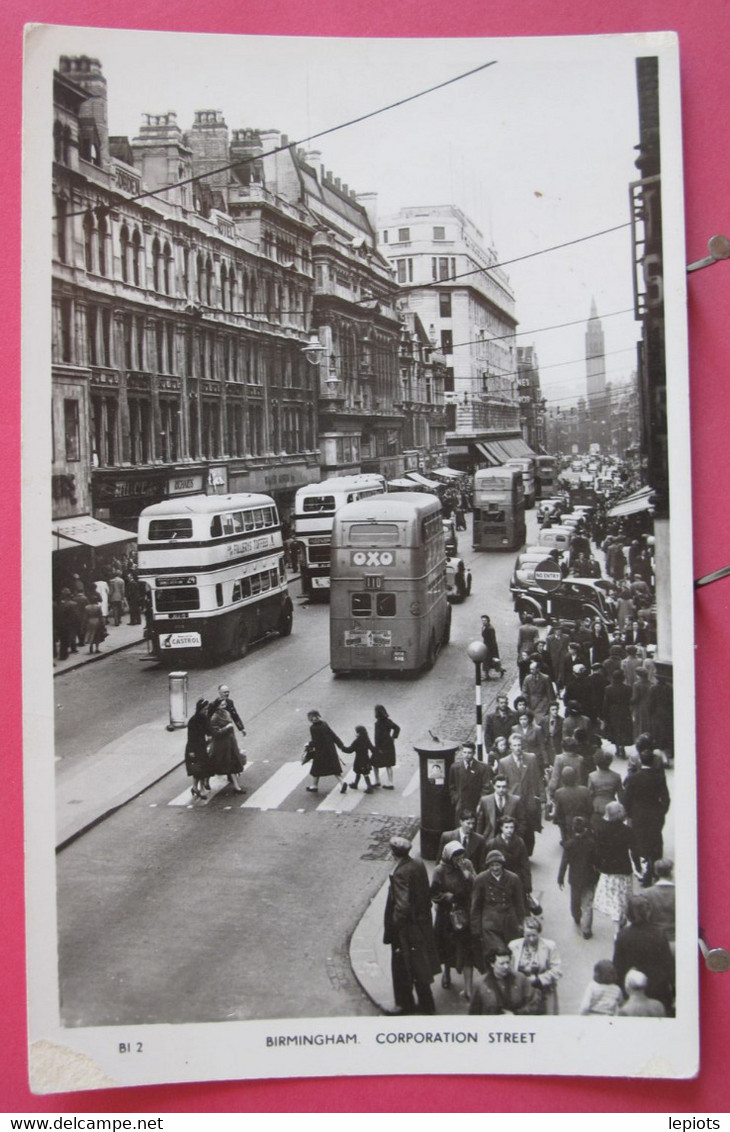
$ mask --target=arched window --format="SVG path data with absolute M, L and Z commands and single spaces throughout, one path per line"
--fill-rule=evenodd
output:
M 238 295 L 238 289 L 235 269 L 232 268 L 229 275 L 229 309 L 233 312 L 237 313 Z
M 64 144 L 63 135 L 64 131 L 61 122 L 57 120 L 54 123 L 53 132 L 54 154 L 54 160 L 59 163 L 63 162 Z
M 161 248 L 159 240 L 155 235 L 152 245 L 153 289 L 158 292 L 161 290 Z
M 141 236 L 138 229 L 135 229 L 132 236 L 132 269 L 133 281 L 136 286 L 140 286 L 141 284 L 143 267 L 142 254 Z
M 130 269 L 131 247 L 128 227 L 126 224 L 121 227 L 120 236 L 121 276 L 124 283 L 129 282 L 130 278 Z
M 213 265 L 209 256 L 206 261 L 205 270 L 205 301 L 208 306 L 212 306 L 213 286 Z
M 95 265 L 94 246 L 96 233 L 94 219 L 91 212 L 86 212 L 84 219 L 84 245 L 85 267 L 86 271 L 93 272 Z
M 173 259 L 172 250 L 169 242 L 166 242 L 163 251 L 163 285 L 165 294 L 169 295 L 172 293 L 173 271 Z
M 228 271 L 225 262 L 221 264 L 221 306 L 225 311 L 228 297 Z
M 56 200 L 55 214 L 56 234 L 56 244 L 57 256 L 60 262 L 64 263 L 68 263 L 67 230 L 67 214 L 68 208 L 66 199 L 59 196 Z
M 196 277 L 197 297 L 199 302 L 203 303 L 203 281 L 204 273 L 202 257 L 199 252 L 196 258 Z
M 109 274 L 108 250 L 109 228 L 105 217 L 103 214 L 99 216 L 97 233 L 98 239 L 98 270 L 100 275 L 105 275 Z

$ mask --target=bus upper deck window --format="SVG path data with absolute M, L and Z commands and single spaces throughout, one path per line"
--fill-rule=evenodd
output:
M 235 513 L 233 513 L 231 517 L 233 525 L 233 531 L 238 534 L 243 532 L 244 528 L 242 515 L 239 511 Z
M 179 539 L 191 538 L 193 533 L 192 519 L 179 517 L 170 519 L 150 519 L 148 536 L 151 541 L 171 541 Z
M 254 511 L 255 528 L 259 529 L 263 528 L 265 524 L 264 515 L 264 509 L 259 508 Z
M 225 514 L 221 518 L 222 531 L 223 535 L 232 535 L 234 532 L 234 521 L 233 514 Z
M 372 611 L 372 596 L 368 593 L 356 593 L 351 593 L 351 610 L 352 616 L 357 617 L 370 616 Z
M 254 528 L 254 515 L 252 510 L 248 510 L 243 513 L 244 528 L 246 532 L 252 531 Z

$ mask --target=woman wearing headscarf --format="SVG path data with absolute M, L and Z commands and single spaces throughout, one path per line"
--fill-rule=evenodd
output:
M 209 725 L 211 737 L 209 749 L 209 763 L 208 774 L 226 775 L 236 793 L 241 794 L 247 792 L 242 788 L 239 778 L 244 769 L 245 757 L 239 750 L 236 735 L 236 728 L 231 715 L 224 706 L 222 699 L 215 699 L 209 719 Z
M 372 758 L 372 762 L 374 777 L 374 786 L 381 787 L 380 776 L 380 770 L 384 768 L 389 782 L 382 784 L 384 789 L 393 790 L 393 770 L 396 760 L 396 754 L 394 740 L 400 735 L 400 728 L 389 716 L 383 704 L 376 704 L 374 710 L 375 717 L 374 732 L 374 742 L 375 752 Z
M 562 974 L 561 962 L 556 943 L 551 940 L 541 937 L 542 923 L 536 916 L 528 916 L 523 923 L 523 936 L 510 942 L 508 946 L 512 956 L 511 960 L 512 970 L 524 974 L 532 986 L 542 999 L 542 1007 L 539 1013 L 555 1015 L 559 1013 L 558 1007 L 557 984 Z
M 451 967 L 464 977 L 464 996 L 468 1001 L 472 996 L 474 957 L 470 925 L 471 894 L 476 872 L 472 863 L 466 855 L 463 845 L 458 841 L 449 841 L 442 851 L 441 860 L 434 870 L 430 890 L 432 902 L 436 905 L 435 932 L 436 943 L 443 969 L 442 986 L 447 989 L 451 987 Z
M 631 858 L 631 832 L 625 823 L 625 810 L 621 803 L 614 801 L 606 804 L 603 821 L 596 827 L 596 859 L 600 875 L 594 898 L 594 909 L 609 915 L 616 925 L 616 935 L 625 922 L 628 903 L 633 887 L 633 872 Z
M 204 791 L 210 772 L 208 768 L 208 746 L 207 741 L 210 734 L 208 711 L 209 704 L 207 699 L 201 698 L 197 700 L 195 712 L 188 722 L 187 729 L 187 741 L 185 751 L 185 766 L 187 774 L 193 779 L 191 794 L 196 797 L 204 800 L 207 796 Z

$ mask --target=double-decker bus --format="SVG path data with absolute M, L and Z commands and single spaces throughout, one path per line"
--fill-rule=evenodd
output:
M 506 464 L 499 467 L 492 467 L 478 470 L 474 476 L 473 517 L 473 550 L 493 549 L 518 549 L 524 544 L 526 536 L 525 507 L 525 495 L 522 471 L 519 467 Z
M 336 515 L 333 529 L 330 622 L 330 665 L 335 674 L 372 671 L 414 671 L 431 666 L 450 637 L 451 609 L 447 599 L 446 559 L 440 501 L 430 494 L 399 493 L 371 497 L 344 506 Z
M 140 515 L 138 534 L 138 574 L 151 589 L 153 649 L 156 655 L 177 662 L 201 657 L 244 656 L 250 643 L 273 631 L 287 637 L 292 629 L 293 605 L 287 587 L 280 522 L 275 500 L 265 495 L 245 493 L 222 496 L 200 495 L 167 500 L 145 508 Z
M 555 457 L 547 455 L 539 455 L 535 457 L 536 469 L 536 494 L 538 499 L 545 499 L 551 497 L 555 494 L 557 489 L 556 474 L 556 462 Z
M 525 508 L 529 509 L 534 506 L 536 497 L 536 475 L 534 457 L 519 457 L 507 461 L 505 466 L 519 468 L 522 474 L 524 488 Z
M 328 597 L 330 588 L 330 555 L 332 528 L 335 514 L 344 504 L 387 491 L 385 478 L 377 474 L 360 474 L 332 478 L 302 487 L 296 492 L 294 510 L 294 533 L 298 546 L 302 594 L 312 599 L 316 596 Z

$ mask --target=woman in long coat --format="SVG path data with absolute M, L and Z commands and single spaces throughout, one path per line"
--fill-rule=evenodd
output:
M 188 722 L 187 729 L 187 741 L 185 751 L 185 765 L 187 774 L 193 779 L 191 793 L 194 797 L 205 799 L 204 787 L 209 777 L 208 760 L 208 737 L 210 733 L 208 714 L 208 701 L 204 698 L 197 700 L 195 712 Z
M 209 749 L 209 774 L 226 775 L 235 792 L 241 794 L 245 792 L 240 783 L 239 776 L 243 771 L 245 758 L 239 750 L 236 735 L 236 729 L 230 713 L 225 709 L 221 700 L 217 699 L 214 703 L 209 722 L 211 737 Z
M 340 783 L 341 793 L 347 792 L 347 785 L 343 777 L 343 767 L 337 750 L 346 750 L 341 740 L 321 717 L 319 711 L 313 710 L 307 714 L 310 725 L 310 740 L 305 751 L 304 762 L 311 762 L 310 773 L 314 783 L 305 790 L 316 794 L 320 777 L 335 776 Z
M 634 732 L 631 711 L 631 689 L 626 685 L 624 673 L 620 670 L 613 672 L 611 683 L 606 689 L 602 715 L 605 725 L 605 738 L 616 745 L 616 755 L 625 759 L 625 747 L 634 743 Z
M 106 638 L 107 634 L 100 595 L 95 589 L 84 609 L 85 634 L 84 639 L 85 643 L 89 645 L 89 653 L 99 652 L 99 645 Z
M 431 898 L 436 907 L 436 913 L 434 929 L 439 956 L 443 967 L 442 986 L 447 989 L 451 986 L 451 967 L 464 976 L 464 997 L 470 1001 L 473 989 L 473 971 L 475 960 L 470 923 L 471 893 L 476 874 L 473 864 L 466 856 L 464 848 L 459 841 L 450 841 L 443 848 L 441 862 L 435 867 L 430 888 Z
M 384 706 L 379 704 L 374 707 L 375 718 L 374 731 L 374 741 L 375 753 L 372 759 L 374 778 L 374 786 L 381 787 L 380 776 L 380 770 L 385 769 L 388 781 L 382 788 L 393 790 L 393 768 L 396 762 L 396 754 L 394 740 L 400 735 L 400 728 L 389 716 Z
M 635 680 L 632 688 L 631 709 L 634 732 L 634 743 L 641 733 L 650 732 L 649 696 L 651 688 L 648 671 L 643 666 L 636 669 Z

